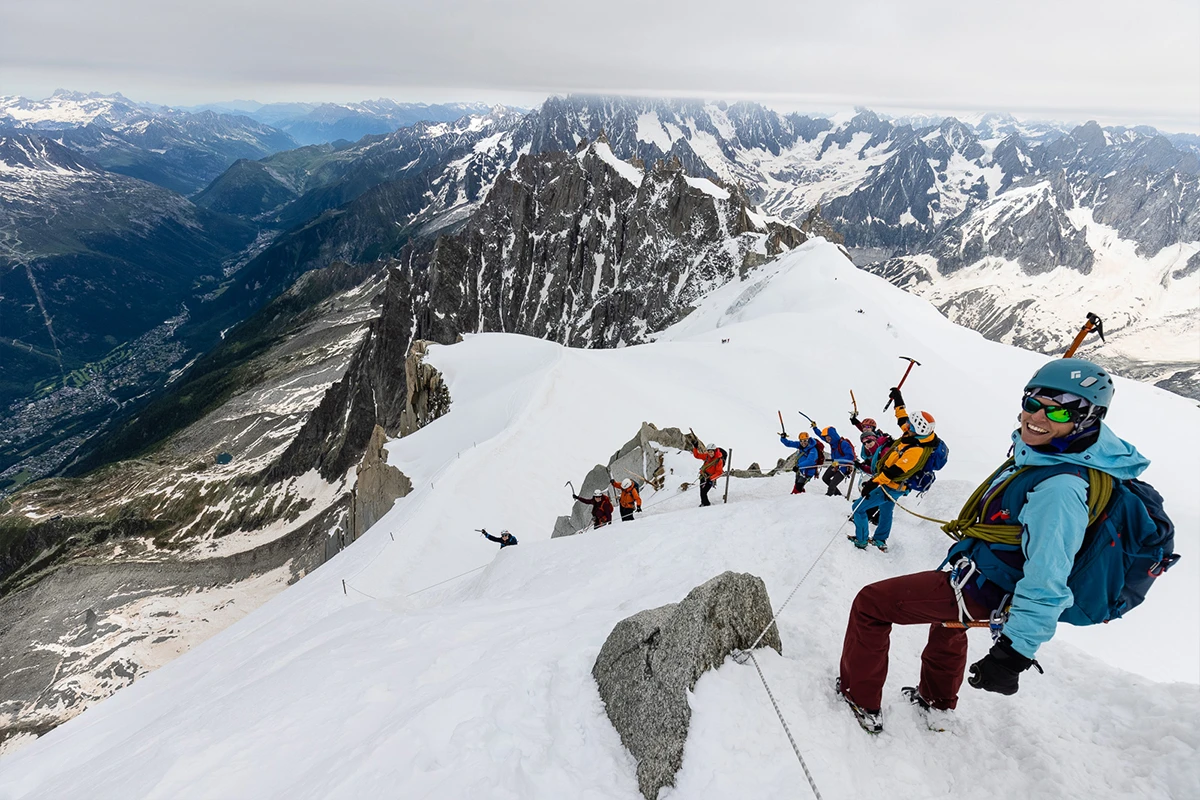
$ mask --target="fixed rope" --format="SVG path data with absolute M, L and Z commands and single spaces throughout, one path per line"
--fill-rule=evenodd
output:
M 817 800 L 823 800 L 822 796 L 793 736 L 776 699 L 754 654 L 750 651 L 749 658 L 755 667 L 790 743 L 798 759 L 810 786 Z

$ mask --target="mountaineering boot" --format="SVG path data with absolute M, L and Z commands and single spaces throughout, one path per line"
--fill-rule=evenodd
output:
M 881 711 L 877 710 L 872 712 L 862 708 L 841 691 L 840 677 L 835 680 L 835 689 L 839 698 L 849 706 L 860 726 L 867 732 L 871 734 L 878 734 L 882 732 Z
M 869 543 L 877 547 L 880 552 L 887 552 L 888 548 L 886 542 L 887 541 L 874 539 L 873 538 L 869 540 Z
M 952 721 L 951 710 L 936 709 L 932 706 L 921 696 L 917 687 L 903 687 L 900 692 L 917 710 L 923 721 L 931 731 L 940 732 L 945 732 L 950 728 Z
M 867 543 L 858 541 L 856 536 L 851 534 L 846 537 L 849 541 L 853 542 L 856 548 L 863 550 L 867 548 Z

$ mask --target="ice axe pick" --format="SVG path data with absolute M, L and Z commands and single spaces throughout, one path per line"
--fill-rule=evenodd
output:
M 904 356 L 899 356 L 903 360 L 907 360 L 909 363 L 900 381 L 896 386 L 897 389 L 901 389 L 914 365 L 919 365 L 921 363 L 912 358 Z M 890 396 L 888 401 L 883 408 L 886 412 L 892 403 L 892 399 Z

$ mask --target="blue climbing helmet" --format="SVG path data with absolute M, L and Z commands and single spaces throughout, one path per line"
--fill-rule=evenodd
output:
M 1026 392 L 1036 389 L 1055 390 L 1075 395 L 1106 411 L 1111 404 L 1115 388 L 1111 375 L 1105 369 L 1094 363 L 1083 359 L 1071 358 L 1060 358 L 1049 362 L 1039 369 L 1031 378 L 1025 388 Z

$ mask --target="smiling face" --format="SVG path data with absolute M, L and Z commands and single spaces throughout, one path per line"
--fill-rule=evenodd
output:
M 1031 413 L 1022 409 L 1020 416 L 1020 433 L 1022 441 L 1026 444 L 1032 446 L 1044 445 L 1055 439 L 1068 436 L 1075 429 L 1075 424 L 1071 422 L 1059 423 L 1047 420 L 1044 409 Z M 1035 396 L 1038 401 L 1051 406 L 1057 405 L 1051 398 L 1040 396 Z

